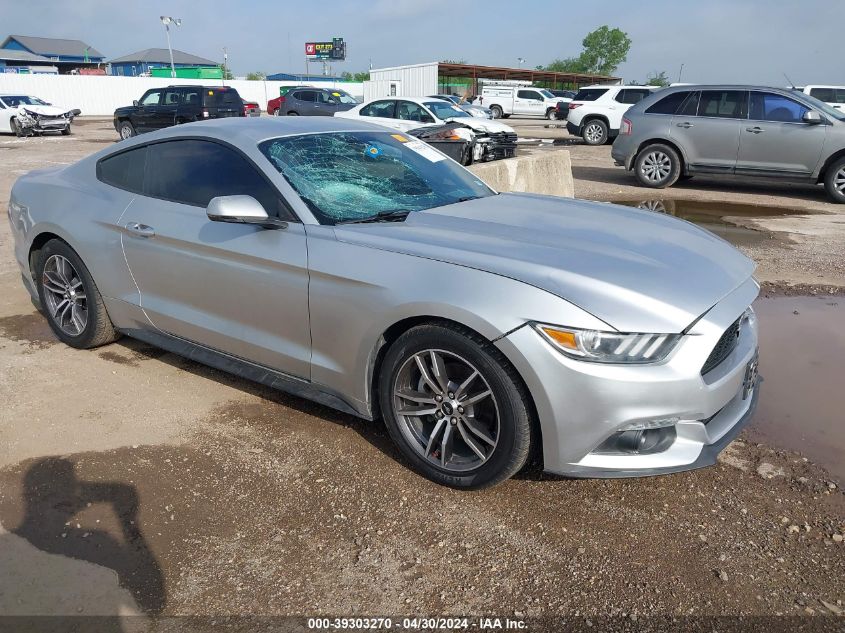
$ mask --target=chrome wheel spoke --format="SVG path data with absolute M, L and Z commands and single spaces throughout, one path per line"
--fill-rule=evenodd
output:
M 404 390 L 395 390 L 394 394 L 404 400 L 424 404 L 435 404 L 435 397 L 431 394 L 406 389 Z
M 443 434 L 443 438 L 440 445 L 440 465 L 445 467 L 452 457 L 454 441 L 454 433 L 452 425 L 447 425 Z
M 487 397 L 492 395 L 492 392 L 488 389 L 468 397 L 459 401 L 464 406 L 468 406 L 476 404 Z
M 431 456 L 434 447 L 438 438 L 442 431 L 447 425 L 447 421 L 445 418 L 441 418 L 436 424 L 429 438 L 427 445 L 425 449 L 425 456 Z
M 52 315 L 58 320 L 61 320 L 67 307 L 70 306 L 70 301 L 67 299 L 63 299 L 53 307 Z
M 485 460 L 486 456 L 482 448 L 472 437 L 469 432 L 465 429 L 465 425 L 463 421 L 458 421 L 457 427 L 464 441 L 470 448 L 480 459 Z
M 430 351 L 433 372 L 438 384 L 443 392 L 447 392 L 449 389 L 449 380 L 445 364 L 441 355 L 434 351 Z
M 81 315 L 81 309 L 74 303 L 71 307 L 71 320 L 78 334 L 83 331 L 85 326 L 85 323 Z
M 478 372 L 475 370 L 473 370 L 469 377 L 462 382 L 456 389 L 454 393 L 456 398 L 460 400 L 460 399 L 464 392 L 475 379 L 475 378 L 479 376 Z
M 397 413 L 401 415 L 417 416 L 434 415 L 438 409 L 437 405 L 431 404 L 430 405 L 414 406 L 409 406 L 401 409 L 397 409 Z
M 442 391 L 437 382 L 433 379 L 429 370 L 426 366 L 424 361 L 421 355 L 415 355 L 414 359 L 418 369 L 420 372 L 423 379 L 430 389 L 436 393 L 440 393 Z

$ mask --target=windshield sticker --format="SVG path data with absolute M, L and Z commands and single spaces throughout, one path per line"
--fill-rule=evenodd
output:
M 332 96 L 339 97 L 342 95 L 338 92 L 332 92 Z
M 392 134 L 391 137 L 398 141 L 402 143 L 407 143 L 409 139 L 399 134 Z
M 412 141 L 405 142 L 405 147 L 409 148 L 431 162 L 438 162 L 445 159 L 445 156 L 435 150 L 424 142 L 419 140 Z
M 381 154 L 381 150 L 377 147 L 372 145 L 368 145 L 365 150 L 365 155 L 372 157 L 377 157 Z

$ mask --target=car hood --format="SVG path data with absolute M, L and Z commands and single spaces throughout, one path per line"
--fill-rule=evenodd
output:
M 337 240 L 447 262 L 516 279 L 554 294 L 582 308 L 620 332 L 679 333 L 750 277 L 756 265 L 724 240 L 688 222 L 654 212 L 597 203 L 529 194 L 502 194 L 410 214 L 403 223 L 335 226 Z M 555 314 L 545 318 L 555 324 Z
M 498 121 L 486 119 L 482 119 L 471 117 L 457 117 L 446 119 L 446 122 L 453 122 L 463 124 L 477 132 L 488 133 L 515 133 L 514 129 L 509 126 Z
M 61 116 L 72 111 L 71 110 L 53 106 L 41 105 L 35 105 L 23 104 L 17 109 L 23 110 L 43 116 Z

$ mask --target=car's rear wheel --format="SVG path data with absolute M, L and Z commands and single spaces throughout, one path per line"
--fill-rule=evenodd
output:
M 72 347 L 84 349 L 100 346 L 115 341 L 119 336 L 108 315 L 102 298 L 87 268 L 74 250 L 61 240 L 51 240 L 41 250 L 35 266 L 35 275 L 40 301 L 52 330 L 61 341 Z
M 677 153 L 673 148 L 663 144 L 654 144 L 646 147 L 638 154 L 634 164 L 635 175 L 641 185 L 651 188 L 667 188 L 674 184 L 681 175 L 681 162 Z
M 845 156 L 834 163 L 826 172 L 824 181 L 826 190 L 829 196 L 834 202 L 841 203 L 845 203 Z
M 379 378 L 379 403 L 390 435 L 415 470 L 437 483 L 458 488 L 481 488 L 494 485 L 510 477 L 523 467 L 528 458 L 531 441 L 531 418 L 527 395 L 517 375 L 494 346 L 476 334 L 458 327 L 438 324 L 416 326 L 398 338 L 386 353 Z
M 120 121 L 119 128 L 119 134 L 121 139 L 125 140 L 135 136 L 136 135 L 136 131 L 132 123 L 128 120 Z
M 497 105 L 492 105 L 490 108 L 491 114 L 493 119 L 497 119 L 502 118 L 503 112 L 501 107 Z
M 582 132 L 582 138 L 586 144 L 594 146 L 603 145 L 608 140 L 608 128 L 606 123 L 599 119 L 594 119 L 587 122 L 584 126 Z
M 549 120 L 555 120 L 558 118 L 557 115 L 557 109 L 555 108 L 549 108 L 546 112 L 546 118 Z

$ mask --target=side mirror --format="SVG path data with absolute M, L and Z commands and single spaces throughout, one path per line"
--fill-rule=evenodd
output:
M 802 118 L 803 122 L 812 125 L 814 125 L 822 123 L 822 119 L 821 115 L 817 112 L 812 110 L 809 110 L 804 113 Z
M 133 100 L 133 106 L 139 106 L 139 101 L 137 100 Z
M 254 197 L 247 195 L 216 196 L 209 203 L 206 210 L 208 218 L 212 221 L 260 225 L 265 228 L 285 228 L 288 224 L 275 218 L 270 218 L 262 205 Z

